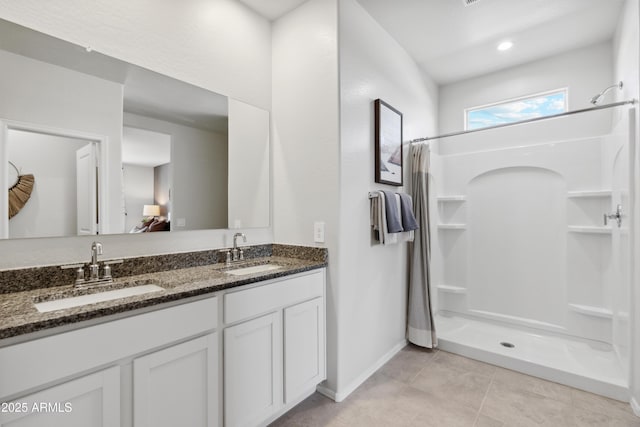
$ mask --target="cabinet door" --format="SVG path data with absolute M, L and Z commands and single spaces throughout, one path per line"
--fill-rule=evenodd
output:
M 290 403 L 302 394 L 325 379 L 325 347 L 323 298 L 318 298 L 284 309 L 284 329 L 285 403 Z
M 134 410 L 134 426 L 139 427 L 183 426 L 196 427 L 214 426 L 218 423 L 217 340 L 217 333 L 208 335 L 135 359 L 133 363 Z
M 281 312 L 276 312 L 224 329 L 224 389 L 225 427 L 255 426 L 282 407 L 282 347 Z
M 85 376 L 44 390 L 14 401 L 0 403 L 0 427 L 116 427 L 120 425 L 120 370 L 118 366 Z

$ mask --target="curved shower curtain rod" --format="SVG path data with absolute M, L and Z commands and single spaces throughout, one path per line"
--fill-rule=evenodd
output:
M 498 124 L 493 126 L 456 132 L 430 137 L 417 138 L 409 141 L 412 144 L 436 139 L 465 134 L 488 130 L 534 122 L 549 119 L 581 113 L 611 108 L 629 104 L 633 105 L 639 102 L 635 99 L 607 104 L 562 113 L 541 117 L 533 118 L 511 123 Z

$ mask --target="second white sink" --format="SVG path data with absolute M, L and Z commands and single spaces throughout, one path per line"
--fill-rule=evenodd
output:
M 164 290 L 161 286 L 150 284 L 136 286 L 130 287 L 71 297 L 40 302 L 34 304 L 37 310 L 42 313 L 71 308 L 91 304 L 107 301 L 155 292 Z
M 227 274 L 233 275 L 237 276 L 251 274 L 275 270 L 282 268 L 280 265 L 274 264 L 263 264 L 259 265 L 227 270 L 224 272 Z

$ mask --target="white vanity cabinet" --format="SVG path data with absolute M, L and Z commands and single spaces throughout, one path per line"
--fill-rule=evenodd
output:
M 211 297 L 177 305 L 0 348 L 0 405 L 5 405 L 5 412 L 0 406 L 0 427 L 24 427 L 76 426 L 81 427 L 128 427 L 189 425 L 194 427 L 219 425 L 218 360 L 218 297 Z M 31 402 L 47 405 L 47 412 L 36 412 Z M 17 414 L 15 405 L 27 402 L 26 411 Z
M 284 400 L 286 404 L 295 403 L 302 394 L 325 379 L 325 342 L 324 299 L 319 297 L 284 309 L 284 354 L 285 366 L 284 377 L 285 381 L 284 388 Z
M 275 312 L 229 327 L 224 330 L 225 426 L 254 426 L 277 412 L 282 406 L 282 334 L 280 313 Z
M 134 359 L 133 364 L 133 388 L 134 392 L 133 405 L 134 426 L 164 427 L 187 426 L 198 427 L 215 426 L 218 422 L 218 341 L 217 333 L 214 333 Z
M 265 282 L 250 288 L 224 294 L 224 318 L 226 326 L 224 330 L 224 427 L 244 427 L 265 425 L 315 391 L 316 385 L 326 378 L 325 358 L 324 309 L 325 270 L 321 269 L 281 279 Z
M 221 291 L 216 294 L 170 304 L 131 316 L 120 315 L 102 323 L 72 325 L 58 333 L 0 348 L 0 427 L 171 427 L 178 426 L 201 427 L 250 427 L 266 425 L 307 397 L 326 376 L 325 357 L 325 269 L 323 268 Z

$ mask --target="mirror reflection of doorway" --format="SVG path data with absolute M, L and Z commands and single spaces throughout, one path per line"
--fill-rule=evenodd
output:
M 7 133 L 7 158 L 18 167 L 21 173 L 34 174 L 35 184 L 29 201 L 8 223 L 8 238 L 51 237 L 97 233 L 97 155 L 96 142 L 84 139 L 60 136 L 39 132 L 8 128 Z M 81 158 L 77 157 L 77 152 L 81 152 Z
M 171 217 L 171 200 L 170 196 L 171 170 L 171 135 L 142 129 L 124 126 L 123 130 L 122 155 L 124 219 L 125 229 L 128 233 L 140 228 L 144 216 L 143 211 L 145 205 L 158 205 L 160 209 L 160 217 L 170 223 Z

